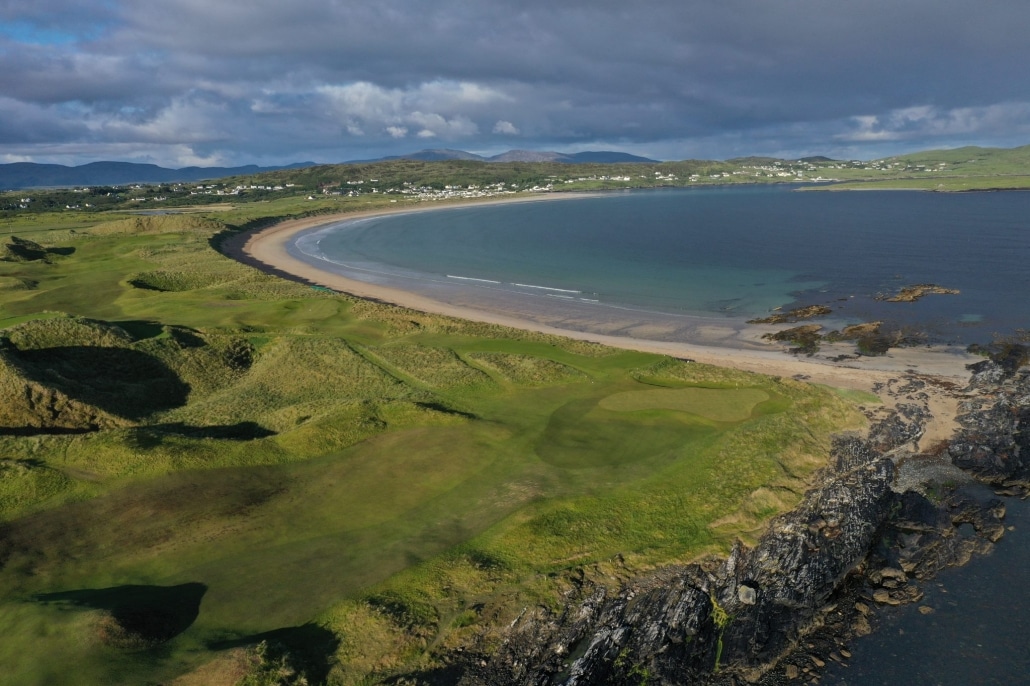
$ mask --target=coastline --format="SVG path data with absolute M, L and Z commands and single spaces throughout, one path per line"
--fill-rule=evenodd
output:
M 259 231 L 233 236 L 222 245 L 222 252 L 272 273 L 284 274 L 349 294 L 431 313 L 599 343 L 613 347 L 675 356 L 709 364 L 838 387 L 875 393 L 883 402 L 882 408 L 875 411 L 881 427 L 890 427 L 889 416 L 895 408 L 912 408 L 913 389 L 918 390 L 926 412 L 915 423 L 925 422 L 921 435 L 902 430 L 892 443 L 877 454 L 883 465 L 874 479 L 866 466 L 853 470 L 840 487 L 845 494 L 861 491 L 875 481 L 878 504 L 867 511 L 842 513 L 839 518 L 827 517 L 827 521 L 876 522 L 890 509 L 884 503 L 904 503 L 901 487 L 936 478 L 935 470 L 946 466 L 936 458 L 910 461 L 903 457 L 897 467 L 885 465 L 898 459 L 887 454 L 916 435 L 916 440 L 904 452 L 909 458 L 930 452 L 935 445 L 952 437 L 963 426 L 958 420 L 961 389 L 969 383 L 970 373 L 965 365 L 982 359 L 975 356 L 927 348 L 893 349 L 888 357 L 864 358 L 843 362 L 826 359 L 801 359 L 787 354 L 773 345 L 761 350 L 607 335 L 560 328 L 484 310 L 451 305 L 399 289 L 369 284 L 319 269 L 290 255 L 287 248 L 297 234 L 326 224 L 389 214 L 389 209 L 286 221 Z M 856 578 L 867 586 L 845 588 L 831 598 L 862 608 L 872 604 L 892 605 L 916 602 L 923 596 L 917 590 L 916 579 L 922 584 L 936 574 L 928 569 L 926 575 L 914 574 L 912 586 L 905 586 L 912 598 L 869 601 L 886 591 L 878 587 L 878 565 L 894 563 L 876 560 Z M 815 649 L 799 644 L 773 661 L 782 663 L 778 669 L 789 679 L 794 679 L 798 671 L 793 665 L 814 664 L 821 668 L 835 653 L 832 647 Z M 748 611 L 747 593 L 740 595 L 740 583 L 730 575 L 726 581 L 727 590 L 720 602 L 741 605 L 736 611 L 742 616 Z M 491 660 L 488 674 L 480 681 L 472 668 L 463 684 L 502 683 L 497 676 L 506 672 L 503 660 Z M 866 629 L 856 632 L 852 626 L 841 625 L 830 630 L 827 646 L 843 645 L 858 635 L 865 635 Z M 826 513 L 827 503 L 840 503 L 834 479 L 828 474 L 828 482 L 819 487 L 826 490 L 828 500 L 812 505 L 813 511 Z M 780 540 L 790 526 L 770 529 L 769 549 L 775 552 L 796 549 Z M 558 641 L 539 632 L 531 617 L 526 623 L 526 635 L 544 645 Z M 744 663 L 749 677 L 757 679 L 770 668 Z M 950 518 L 948 526 L 941 525 L 941 541 L 960 540 L 949 534 L 952 524 Z M 868 623 L 849 610 L 848 621 L 868 628 Z M 941 562 L 942 566 L 965 563 L 969 558 L 956 553 L 953 561 Z M 792 620 L 803 626 L 811 613 L 802 612 Z M 926 557 L 936 556 L 938 548 L 926 543 Z M 865 555 L 874 542 L 855 548 Z M 413 211 L 453 208 L 456 204 L 442 207 L 420 208 Z M 799 507 L 797 517 L 807 516 L 805 508 Z M 773 672 L 769 672 L 770 683 L 779 683 Z M 979 554 L 990 549 L 985 542 Z M 707 594 L 700 605 L 708 607 Z M 813 614 L 820 605 L 812 604 Z M 827 607 L 837 607 L 836 600 Z M 549 197 L 524 200 L 543 200 Z
M 604 334 L 559 327 L 482 309 L 448 304 L 393 287 L 371 284 L 317 268 L 292 256 L 287 248 L 296 234 L 334 223 L 395 214 L 434 211 L 491 204 L 550 201 L 598 196 L 590 194 L 548 195 L 420 207 L 382 208 L 289 220 L 250 232 L 230 236 L 221 246 L 222 253 L 268 272 L 291 277 L 352 295 L 430 313 L 598 343 L 617 348 L 668 355 L 709 364 L 776 376 L 786 376 L 841 388 L 875 393 L 878 386 L 899 375 L 910 372 L 935 377 L 945 382 L 964 384 L 968 377 L 966 365 L 980 360 L 970 354 L 923 347 L 892 349 L 887 356 L 852 359 L 843 364 L 824 357 L 803 359 L 789 355 L 771 344 L 762 344 L 765 350 Z M 954 402 L 942 396 L 933 414 L 949 426 L 955 411 Z M 756 326 L 733 341 L 759 344 L 761 334 L 776 328 Z M 944 427 L 930 431 L 936 439 L 948 437 Z

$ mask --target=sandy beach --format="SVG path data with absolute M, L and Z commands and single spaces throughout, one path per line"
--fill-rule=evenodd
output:
M 966 365 L 981 359 L 963 352 L 924 347 L 892 349 L 883 357 L 864 357 L 838 362 L 829 360 L 838 350 L 824 357 L 801 358 L 785 353 L 779 345 L 769 344 L 766 351 L 624 336 L 609 335 L 559 328 L 490 311 L 453 305 L 395 288 L 370 284 L 317 268 L 290 255 L 286 248 L 298 233 L 328 224 L 401 212 L 430 211 L 457 207 L 450 204 L 441 206 L 389 209 L 329 215 L 286 221 L 261 230 L 232 237 L 223 244 L 222 251 L 230 256 L 270 272 L 300 278 L 308 282 L 360 297 L 373 299 L 421 311 L 579 339 L 625 349 L 664 354 L 710 364 L 771 375 L 789 377 L 837 387 L 872 392 L 881 385 L 905 372 L 933 377 L 944 387 L 954 384 L 964 387 L 969 375 Z M 936 420 L 928 429 L 923 441 L 927 444 L 950 435 L 957 403 L 951 393 L 931 393 L 931 408 Z M 491 201 L 497 203 L 537 201 L 564 198 L 555 195 Z M 756 327 L 745 335 L 753 345 L 759 341 L 762 329 Z

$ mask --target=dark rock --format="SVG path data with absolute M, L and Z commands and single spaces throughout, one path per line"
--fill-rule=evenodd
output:
M 987 550 L 1003 533 L 1004 504 L 960 488 L 948 490 L 936 503 L 913 491 L 898 494 L 891 490 L 895 469 L 891 456 L 910 456 L 930 414 L 924 404 L 902 404 L 872 425 L 867 439 L 843 435 L 832 440 L 830 470 L 795 510 L 776 519 L 752 550 L 738 542 L 727 559 L 662 569 L 611 592 L 602 584 L 584 579 L 560 614 L 541 608 L 529 609 L 514 623 L 502 645 L 488 657 L 471 661 L 460 684 L 545 684 L 619 686 L 694 684 L 725 686 L 747 682 L 771 686 L 799 678 L 814 679 L 828 658 L 841 661 L 846 640 L 871 633 L 876 613 L 870 603 L 889 606 L 918 602 L 924 597 L 918 582 Z M 1000 375 L 993 363 L 976 367 L 969 391 L 981 394 L 962 404 L 961 430 L 950 448 L 954 463 L 971 468 L 978 477 L 1005 486 L 1026 478 L 1030 443 L 1024 432 L 1030 419 L 1030 374 Z M 919 397 L 926 383 L 912 377 L 891 384 L 890 393 Z
M 851 470 L 831 475 L 820 487 L 810 492 L 800 507 L 777 520 L 752 551 L 738 543 L 724 563 L 670 568 L 630 584 L 610 600 L 602 587 L 593 592 L 581 604 L 556 617 L 542 609 L 526 612 L 514 626 L 505 642 L 486 664 L 471 668 L 461 684 L 543 684 L 555 679 L 566 685 L 639 683 L 643 673 L 655 684 L 703 683 L 723 665 L 755 678 L 800 638 L 811 623 L 819 622 L 822 609 L 845 577 L 864 559 L 892 510 L 894 463 L 853 440 L 841 440 L 837 445 L 848 454 L 838 456 L 837 464 L 857 464 Z M 564 662 L 582 640 L 582 654 L 563 674 Z
M 1007 378 L 1004 386 L 991 397 L 982 397 L 962 403 L 958 420 L 962 428 L 950 443 L 948 450 L 954 464 L 970 472 L 980 480 L 995 486 L 1030 489 L 1030 375 L 1024 370 L 1018 374 Z M 985 375 L 976 383 L 981 389 L 986 382 L 982 378 L 996 378 L 1000 367 L 992 362 L 986 361 L 972 366 L 980 369 L 976 374 Z

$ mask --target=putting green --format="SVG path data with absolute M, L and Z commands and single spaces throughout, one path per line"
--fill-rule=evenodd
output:
M 649 410 L 670 410 L 691 413 L 714 421 L 727 422 L 742 421 L 749 418 L 757 405 L 771 398 L 767 392 L 755 388 L 733 389 L 716 389 L 691 387 L 678 389 L 659 389 L 616 393 L 605 398 L 599 404 L 600 408 L 616 412 L 631 412 Z

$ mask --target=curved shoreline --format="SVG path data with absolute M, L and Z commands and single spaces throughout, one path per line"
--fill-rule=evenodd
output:
M 291 255 L 287 248 L 299 233 L 334 223 L 395 214 L 443 210 L 482 205 L 583 198 L 584 194 L 563 194 L 438 205 L 430 207 L 378 208 L 374 210 L 341 213 L 284 221 L 262 229 L 230 236 L 220 247 L 225 254 L 267 272 L 299 279 L 348 294 L 425 312 L 598 343 L 613 347 L 691 359 L 699 362 L 776 376 L 787 376 L 836 387 L 876 393 L 878 386 L 901 374 L 914 372 L 962 385 L 969 379 L 966 365 L 981 359 L 965 353 L 926 348 L 892 349 L 886 357 L 852 359 L 846 364 L 825 359 L 799 359 L 777 349 L 755 350 L 602 334 L 556 327 L 487 310 L 449 304 L 393 287 L 366 283 L 318 268 Z M 948 393 L 935 398 L 933 414 L 937 420 L 927 433 L 927 441 L 950 437 L 957 405 Z M 764 329 L 755 326 L 751 337 L 757 342 Z

